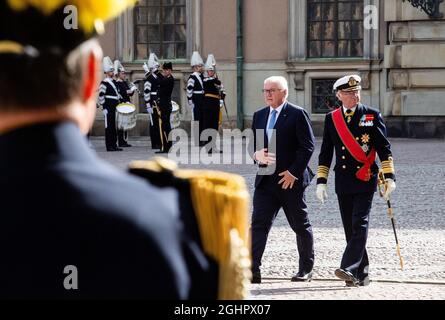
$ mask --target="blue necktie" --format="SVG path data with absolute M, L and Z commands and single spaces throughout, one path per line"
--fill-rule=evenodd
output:
M 273 130 L 276 122 L 276 118 L 277 112 L 276 110 L 272 110 L 271 115 L 271 116 L 268 127 L 267 132 L 268 140 L 270 141 L 272 136 Z

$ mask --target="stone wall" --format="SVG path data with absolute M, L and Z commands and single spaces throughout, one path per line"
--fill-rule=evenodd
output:
M 426 13 L 412 6 L 408 1 L 396 0 L 385 1 L 385 20 L 388 31 L 388 39 L 384 52 L 384 66 L 387 77 L 387 89 L 384 95 L 384 106 L 382 112 L 384 116 L 391 116 L 389 123 L 390 130 L 394 135 L 412 137 L 444 137 L 443 129 L 445 113 L 445 19 L 430 19 Z M 440 12 L 445 13 L 445 2 L 440 5 Z

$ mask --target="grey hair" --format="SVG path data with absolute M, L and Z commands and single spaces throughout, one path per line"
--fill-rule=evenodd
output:
M 268 83 L 273 83 L 278 85 L 279 89 L 283 89 L 286 90 L 286 97 L 285 97 L 287 100 L 289 93 L 288 83 L 287 80 L 282 76 L 271 76 L 266 79 L 265 78 L 264 85 Z

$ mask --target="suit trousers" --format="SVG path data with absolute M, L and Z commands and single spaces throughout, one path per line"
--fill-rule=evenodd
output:
M 368 256 L 366 250 L 366 245 L 368 233 L 369 221 L 369 216 L 372 204 L 374 193 L 370 192 L 371 193 L 348 194 L 337 194 L 345 234 L 347 243 L 347 245 L 343 255 L 340 267 L 352 273 L 357 279 L 362 280 L 368 275 L 369 263 Z
M 305 200 L 305 189 L 300 186 L 296 186 L 292 189 L 284 190 L 278 183 L 281 178 L 276 175 L 264 177 L 259 186 L 255 189 L 253 201 L 253 210 L 251 230 L 252 238 L 252 271 L 257 273 L 260 269 L 262 256 L 264 252 L 269 232 L 278 213 L 281 208 L 283 209 L 289 224 L 296 235 L 296 239 L 299 256 L 299 270 L 307 273 L 312 271 L 314 263 L 314 256 L 312 227 L 308 218 L 307 206 Z

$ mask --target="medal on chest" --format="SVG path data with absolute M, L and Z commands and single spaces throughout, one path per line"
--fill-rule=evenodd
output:
M 364 114 L 360 120 L 359 127 L 372 127 L 374 124 L 374 115 L 372 114 L 366 114 L 365 116 Z

